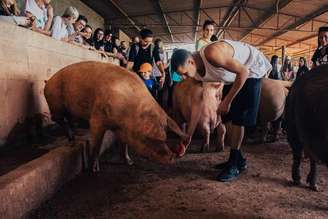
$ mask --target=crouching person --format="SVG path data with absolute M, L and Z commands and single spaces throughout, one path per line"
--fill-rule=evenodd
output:
M 139 71 L 138 71 L 144 82 L 146 86 L 154 98 L 157 99 L 157 93 L 159 86 L 155 78 L 152 78 L 152 65 L 148 63 L 145 63 L 141 65 Z
M 228 161 L 222 164 L 217 165 L 221 170 L 217 177 L 218 181 L 226 182 L 235 179 L 246 166 L 246 160 L 242 155 L 240 150 L 242 141 L 244 136 L 244 130 L 245 126 L 255 126 L 259 105 L 261 86 L 261 79 L 271 70 L 272 66 L 262 53 L 254 47 L 244 43 L 227 40 L 214 42 L 200 49 L 200 51 L 193 54 L 185 50 L 180 49 L 174 52 L 171 60 L 172 70 L 182 75 L 188 76 L 200 81 L 209 82 L 222 82 L 225 84 L 223 92 L 223 99 L 219 106 L 218 110 L 223 116 L 223 121 L 227 126 L 227 139 L 231 147 L 230 155 Z

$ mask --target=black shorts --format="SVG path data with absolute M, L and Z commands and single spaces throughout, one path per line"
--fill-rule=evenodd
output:
M 233 125 L 244 126 L 252 126 L 256 125 L 257 115 L 259 108 L 261 89 L 261 79 L 252 78 L 248 78 L 245 83 L 232 102 L 230 109 L 227 115 L 222 115 L 222 119 L 224 123 L 231 121 Z M 233 85 L 225 85 L 223 89 L 223 99 L 227 95 L 232 86 Z

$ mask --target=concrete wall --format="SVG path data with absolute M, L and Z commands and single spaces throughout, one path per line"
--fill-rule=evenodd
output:
M 36 114 L 48 115 L 48 108 L 43 94 L 43 90 L 45 83 L 44 81 L 50 78 L 58 70 L 70 64 L 86 60 L 92 60 L 108 62 L 113 60 L 104 59 L 98 53 L 91 51 L 63 42 L 55 40 L 51 38 L 11 24 L 0 22 L 0 27 L 1 31 L 0 38 L 0 108 L 0 145 L 4 144 L 9 134 L 13 132 L 14 127 L 19 127 L 27 118 L 31 118 Z
M 67 7 L 72 6 L 76 7 L 80 13 L 81 14 L 87 17 L 89 21 L 89 25 L 93 27 L 95 29 L 99 27 L 104 28 L 104 20 L 102 17 L 79 0 L 52 0 L 51 3 L 54 9 L 54 15 L 62 15 L 64 11 Z M 17 0 L 19 6 L 21 11 L 25 10 L 24 9 L 24 4 L 25 0 Z

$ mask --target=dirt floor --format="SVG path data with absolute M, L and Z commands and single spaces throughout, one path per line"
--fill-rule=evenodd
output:
M 304 185 L 300 187 L 290 187 L 291 155 L 289 145 L 283 140 L 272 144 L 252 145 L 243 146 L 248 162 L 248 170 L 241 175 L 239 179 L 231 183 L 221 183 L 214 180 L 218 172 L 212 168 L 216 163 L 224 161 L 228 154 L 229 149 L 219 153 L 189 153 L 172 166 L 164 166 L 156 164 L 134 155 L 132 156 L 135 162 L 135 166 L 117 165 L 110 165 L 104 160 L 101 165 L 102 171 L 96 175 L 83 173 L 65 186 L 50 200 L 46 202 L 38 209 L 33 212 L 28 218 L 62 218 L 155 218 L 227 218 L 231 219 L 244 218 L 293 218 L 297 219 L 304 218 L 314 219 L 319 218 L 328 218 L 328 172 L 325 166 L 320 165 L 318 183 L 320 191 L 314 192 L 307 189 Z M 302 173 L 304 183 L 309 167 L 309 161 L 304 161 Z M 201 145 L 193 144 L 192 149 L 197 150 Z

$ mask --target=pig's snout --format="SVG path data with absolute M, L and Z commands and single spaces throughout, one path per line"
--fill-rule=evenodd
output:
M 182 157 L 185 153 L 186 152 L 186 148 L 184 144 L 183 143 L 179 143 L 176 147 L 172 148 L 172 151 L 176 154 L 178 158 Z
M 158 160 L 161 164 L 170 165 L 175 164 L 175 163 L 177 156 L 175 153 L 171 153 L 170 155 L 157 159 L 157 162 Z

